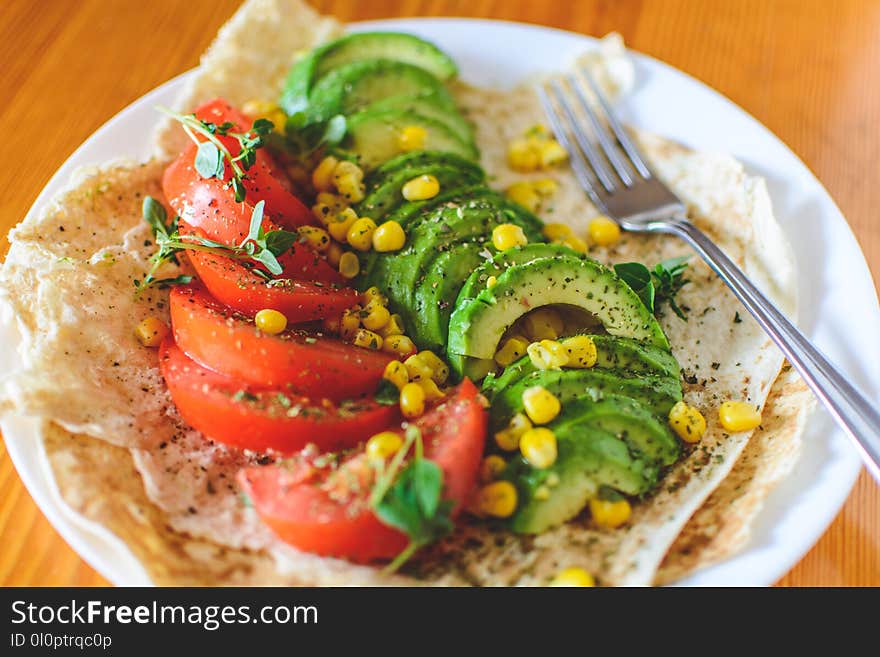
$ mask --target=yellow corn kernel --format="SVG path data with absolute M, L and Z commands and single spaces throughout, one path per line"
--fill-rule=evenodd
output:
M 507 339 L 499 350 L 495 353 L 495 360 L 498 365 L 502 367 L 506 367 L 524 355 L 529 345 L 528 341 L 516 336 Z
M 540 308 L 531 312 L 525 317 L 523 326 L 527 336 L 531 341 L 550 340 L 555 340 L 564 332 L 564 320 L 558 312 L 550 308 Z
M 354 210 L 350 208 L 344 208 L 339 212 L 331 216 L 326 225 L 328 231 L 335 241 L 346 243 L 349 230 L 358 219 Z
M 726 430 L 733 432 L 739 432 L 751 430 L 759 426 L 762 420 L 762 416 L 755 406 L 744 402 L 734 401 L 724 401 L 719 408 L 719 418 L 722 425 Z
M 540 155 L 533 146 L 528 139 L 520 139 L 512 141 L 508 148 L 507 157 L 509 166 L 516 171 L 525 172 L 536 171 L 540 166 L 541 161 Z
M 494 437 L 497 445 L 503 450 L 508 451 L 514 451 L 519 449 L 519 443 L 521 438 L 524 433 L 532 428 L 532 423 L 526 415 L 522 413 L 517 413 L 510 420 L 507 428 L 499 432 L 495 433 Z
M 409 181 L 403 185 L 402 192 L 403 197 L 409 201 L 417 201 L 430 199 L 436 196 L 440 190 L 439 180 L 434 175 L 421 175 Z
M 399 314 L 391 314 L 388 323 L 380 330 L 380 334 L 384 337 L 403 335 L 405 332 L 403 321 Z
M 531 362 L 535 367 L 541 370 L 555 369 L 559 369 L 568 364 L 569 358 L 568 350 L 561 344 L 553 340 L 543 340 L 532 343 L 526 348 Z
M 423 379 L 417 382 L 422 388 L 425 394 L 425 398 L 427 402 L 433 402 L 444 398 L 445 394 L 432 379 Z
M 333 188 L 333 173 L 338 163 L 338 159 L 332 156 L 326 156 L 312 172 L 312 184 L 316 191 L 321 192 L 330 192 Z
M 408 383 L 400 389 L 400 408 L 403 415 L 409 419 L 420 416 L 424 413 L 425 407 L 425 393 L 423 388 L 417 383 Z
M 551 241 L 563 240 L 573 235 L 572 229 L 568 225 L 560 223 L 546 223 L 542 229 L 542 233 L 545 238 Z
M 314 215 L 324 226 L 328 226 L 329 224 L 338 220 L 336 216 L 347 207 L 341 198 L 328 192 L 322 192 L 317 195 L 316 203 L 312 207 L 312 211 Z
M 558 474 L 554 472 L 548 474 L 545 480 L 546 485 L 552 488 L 556 486 L 560 483 L 560 478 Z
M 568 159 L 568 152 L 563 148 L 559 142 L 551 138 L 549 139 L 543 139 L 538 146 L 538 153 L 540 168 L 549 168 L 557 164 L 564 162 Z
M 383 340 L 381 336 L 374 332 L 365 328 L 360 328 L 355 333 L 353 344 L 360 347 L 374 350 L 378 350 L 382 348 Z
M 283 133 L 286 123 L 287 117 L 283 110 L 276 104 L 271 102 L 260 100 L 250 100 L 243 104 L 242 110 L 246 115 L 254 119 L 263 118 L 270 120 L 274 126 L 274 130 Z
M 387 305 L 387 299 L 385 296 L 377 286 L 371 286 L 361 294 L 363 301 L 368 304 L 371 302 L 376 301 L 382 305 Z
M 699 410 L 686 404 L 684 401 L 679 401 L 673 406 L 668 415 L 669 423 L 672 428 L 683 441 L 690 443 L 694 443 L 700 441 L 706 430 L 706 423 L 705 419 Z
M 497 282 L 497 277 L 493 275 L 492 275 L 488 277 L 486 281 L 486 285 L 487 289 L 493 287 Z
M 599 216 L 590 221 L 588 227 L 588 233 L 592 242 L 600 246 L 610 246 L 619 240 L 621 235 L 621 230 L 617 223 L 605 216 Z
M 374 435 L 367 441 L 365 449 L 367 456 L 373 460 L 384 460 L 394 455 L 402 447 L 403 442 L 400 436 L 396 433 L 389 431 L 384 431 Z
M 632 509 L 630 503 L 625 499 L 613 500 L 604 500 L 597 498 L 592 498 L 589 503 L 592 519 L 596 525 L 603 528 L 614 529 L 626 523 L 630 518 Z
M 433 370 L 429 364 L 424 360 L 420 358 L 420 354 L 414 354 L 404 361 L 412 381 L 417 381 L 425 379 L 433 379 L 434 375 Z
M 418 353 L 418 358 L 430 368 L 432 373 L 431 378 L 438 384 L 442 385 L 448 379 L 449 373 L 449 368 L 444 361 L 437 356 L 430 350 L 423 350 Z
M 508 517 L 514 513 L 517 503 L 517 492 L 515 487 L 511 482 L 502 480 L 490 483 L 478 489 L 473 504 L 475 511 L 479 514 L 502 518 Z
M 544 469 L 553 465 L 556 461 L 558 453 L 556 437 L 553 431 L 544 427 L 539 427 L 528 430 L 522 435 L 519 446 L 521 454 L 534 468 Z
M 361 168 L 352 162 L 348 161 L 340 161 L 334 169 L 332 177 L 334 184 L 341 195 L 350 203 L 356 203 L 363 200 L 365 194 L 365 186 L 363 183 L 364 174 Z
M 255 323 L 258 329 L 264 333 L 271 335 L 276 335 L 282 333 L 287 327 L 287 319 L 285 315 L 278 311 L 273 309 L 262 309 L 256 313 L 255 319 Z
M 532 181 L 533 188 L 543 197 L 551 196 L 557 192 L 559 187 L 557 182 L 549 177 Z
M 507 464 L 503 457 L 496 455 L 489 455 L 481 461 L 479 477 L 482 483 L 489 483 L 495 480 L 504 470 Z
M 331 243 L 330 236 L 327 231 L 321 228 L 313 226 L 302 226 L 297 229 L 300 241 L 305 242 L 313 249 L 319 252 L 326 252 Z
M 153 317 L 149 317 L 140 322 L 135 329 L 135 335 L 143 346 L 153 348 L 158 347 L 170 331 L 169 327 L 160 319 Z
M 327 248 L 325 255 L 329 264 L 335 267 L 338 267 L 341 258 L 344 252 L 343 248 L 338 243 L 334 241 Z
M 569 567 L 559 572 L 549 584 L 553 587 L 595 587 L 595 582 L 594 578 L 589 572 L 582 568 L 578 567 Z
M 502 224 L 493 228 L 492 238 L 493 244 L 497 250 L 502 251 L 511 248 L 524 245 L 528 243 L 527 239 L 522 228 L 514 224 Z
M 510 185 L 505 191 L 506 196 L 518 204 L 532 212 L 536 212 L 540 206 L 541 200 L 540 194 L 535 190 L 532 184 L 526 181 L 522 181 Z
M 386 352 L 394 354 L 401 357 L 409 357 L 416 349 L 414 343 L 408 336 L 399 334 L 394 334 L 385 336 L 382 349 Z M 410 376 L 407 373 L 407 381 Z
M 562 240 L 561 243 L 578 253 L 585 254 L 588 252 L 588 245 L 583 239 L 572 235 Z
M 340 333 L 344 339 L 352 339 L 355 333 L 360 327 L 360 317 L 361 307 L 357 305 L 344 311 L 340 320 Z
M 360 270 L 360 264 L 356 255 L 352 252 L 346 252 L 341 255 L 338 266 L 338 269 L 341 275 L 346 278 L 351 279 L 357 276 Z
M 389 252 L 401 250 L 406 242 L 406 235 L 400 224 L 396 221 L 390 220 L 378 226 L 372 236 L 373 248 L 378 252 Z
M 383 379 L 387 380 L 393 384 L 399 389 L 402 389 L 409 381 L 409 377 L 406 368 L 402 362 L 395 360 L 393 360 L 387 364 L 383 374 Z
M 561 405 L 557 397 L 541 386 L 532 386 L 523 392 L 522 399 L 525 412 L 531 421 L 536 424 L 545 424 L 553 420 L 559 413 L 561 409 Z
M 346 238 L 349 245 L 353 248 L 360 251 L 369 251 L 372 245 L 372 238 L 373 234 L 376 229 L 376 224 L 371 218 L 363 217 L 356 220 L 349 229 Z
M 539 485 L 535 490 L 533 494 L 534 499 L 543 501 L 549 499 L 551 494 L 550 488 L 545 485 Z
M 386 325 L 390 319 L 390 311 L 383 305 L 376 301 L 371 301 L 365 308 L 365 314 L 362 316 L 361 321 L 364 327 L 372 331 L 378 331 Z
M 401 151 L 406 152 L 423 149 L 428 135 L 427 130 L 423 127 L 415 125 L 411 125 L 403 128 L 398 136 L 398 145 Z
M 568 361 L 566 366 L 572 368 L 592 368 L 596 363 L 598 354 L 595 342 L 588 336 L 573 336 L 561 342 L 568 353 Z

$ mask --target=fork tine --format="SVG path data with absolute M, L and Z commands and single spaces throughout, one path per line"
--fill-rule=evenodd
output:
M 593 203 L 603 212 L 608 213 L 608 209 L 604 200 L 596 190 L 600 189 L 595 184 L 595 177 L 590 174 L 588 165 L 580 151 L 572 144 L 566 131 L 562 120 L 549 96 L 544 84 L 537 86 L 538 96 L 553 131 L 557 139 L 569 155 L 572 168 L 581 186 L 588 194 Z
M 569 127 L 595 175 L 609 194 L 614 192 L 616 185 L 601 156 L 580 126 L 579 121 L 558 80 L 552 79 L 550 84 L 557 102 L 565 114 L 568 120 Z
M 602 108 L 609 124 L 615 136 L 635 168 L 642 177 L 646 179 L 651 177 L 652 173 L 645 163 L 638 149 L 632 142 L 613 112 L 607 100 L 588 69 L 584 66 L 580 70 Z
M 611 136 L 598 117 L 587 98 L 582 85 L 573 74 L 569 74 L 567 78 L 570 86 L 579 102 L 581 108 L 588 118 L 594 133 L 608 161 L 612 166 L 626 187 L 632 186 L 633 180 L 629 170 L 623 162 L 616 147 L 612 142 Z

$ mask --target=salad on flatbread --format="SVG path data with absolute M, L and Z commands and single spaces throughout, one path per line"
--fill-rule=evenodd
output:
M 101 525 L 121 539 L 157 585 L 651 585 L 675 581 L 740 549 L 767 493 L 792 467 L 812 400 L 804 385 L 718 277 L 674 237 L 627 234 L 592 206 L 579 186 L 529 84 L 505 91 L 464 84 L 458 64 L 440 45 L 403 32 L 354 32 L 296 0 L 248 0 L 220 31 L 174 107 L 158 107 L 154 157 L 145 162 L 119 160 L 81 171 L 52 203 L 11 231 L 11 249 L 0 273 L 0 312 L 17 333 L 20 364 L 0 377 L 0 413 L 38 417 L 45 463 L 72 518 Z M 689 218 L 708 234 L 789 314 L 795 313 L 793 258 L 774 216 L 765 184 L 728 156 L 695 152 L 661 137 L 632 130 L 655 172 L 687 203 Z M 629 93 L 635 73 L 619 37 L 611 34 L 579 59 L 613 98 Z

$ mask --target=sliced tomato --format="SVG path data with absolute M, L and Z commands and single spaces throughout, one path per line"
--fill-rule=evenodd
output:
M 341 465 L 338 470 L 314 469 L 305 477 L 301 468 L 297 468 L 295 477 L 282 465 L 246 468 L 239 475 L 239 480 L 261 518 L 282 540 L 304 551 L 362 562 L 392 558 L 406 546 L 408 539 L 403 533 L 381 522 L 368 505 L 369 485 L 365 485 L 365 460 L 356 457 Z M 445 483 L 444 498 L 454 501 L 453 513 L 457 513 L 475 486 L 486 435 L 487 417 L 476 388 L 469 380 L 465 380 L 448 400 L 429 411 L 415 422 L 422 429 L 426 458 L 433 460 L 443 469 Z M 341 495 L 338 485 L 348 480 L 356 482 L 357 489 Z M 403 431 L 398 425 L 391 430 Z
M 284 454 L 292 454 L 313 443 L 322 451 L 345 449 L 356 445 L 395 421 L 400 416 L 397 406 L 381 405 L 371 400 L 341 404 L 293 395 L 281 388 L 269 389 L 248 385 L 205 368 L 188 358 L 169 336 L 162 344 L 159 351 L 160 367 L 172 398 L 183 419 L 191 426 L 209 438 L 231 446 L 258 451 L 274 450 Z
M 357 347 L 329 337 L 311 335 L 305 331 L 290 329 L 278 335 L 265 334 L 257 329 L 252 319 L 231 311 L 211 297 L 201 285 L 175 286 L 170 295 L 170 311 L 175 342 L 188 356 L 203 366 L 250 384 L 272 387 L 284 387 L 290 391 L 339 401 L 361 397 L 375 391 L 392 356 L 384 353 Z
M 264 147 L 256 150 L 255 163 L 246 173 L 243 181 L 247 202 L 252 205 L 261 200 L 265 201 L 267 214 L 283 227 L 288 228 L 314 223 L 314 218 L 309 210 L 291 191 L 290 185 L 267 149 Z M 231 131 L 241 133 L 249 129 L 253 123 L 251 119 L 224 100 L 217 98 L 197 107 L 193 112 L 197 118 L 220 125 L 226 122 L 234 124 Z M 188 182 L 200 178 L 193 165 L 197 146 L 193 144 L 168 169 L 174 173 L 167 174 L 162 183 L 170 185 L 165 190 L 168 200 L 181 196 L 184 200 L 189 192 Z M 217 136 L 234 157 L 240 154 L 241 146 L 236 138 L 228 136 Z M 227 164 L 223 181 L 228 182 L 232 176 L 232 167 Z M 203 141 L 208 139 L 195 132 L 197 138 Z M 232 196 L 231 190 L 225 190 Z
M 268 281 L 233 259 L 193 250 L 186 253 L 201 280 L 215 299 L 237 311 L 251 317 L 262 309 L 268 308 L 276 310 L 285 315 L 290 323 L 300 323 L 323 319 L 340 317 L 344 310 L 357 303 L 359 296 L 354 288 L 342 288 L 332 284 L 325 284 L 318 281 L 311 282 L 287 278 Z
M 264 212 L 266 219 L 274 225 L 293 230 L 300 226 L 314 223 L 315 219 L 309 210 L 279 183 L 259 161 L 248 171 L 244 184 L 247 193 L 244 202 L 236 202 L 232 188 L 227 184 L 232 175 L 231 166 L 226 166 L 224 179 L 202 177 L 194 167 L 197 148 L 196 144 L 191 144 L 168 166 L 163 175 L 163 191 L 168 201 L 183 221 L 205 231 L 210 238 L 229 244 L 239 244 L 247 234 L 254 205 L 260 201 L 265 201 Z

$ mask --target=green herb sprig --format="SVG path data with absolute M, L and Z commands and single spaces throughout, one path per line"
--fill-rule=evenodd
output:
M 282 274 L 283 269 L 277 258 L 289 250 L 299 238 L 298 233 L 281 230 L 264 231 L 262 225 L 265 202 L 261 201 L 254 206 L 247 235 L 239 245 L 232 246 L 195 235 L 180 235 L 178 227 L 179 218 L 175 217 L 169 224 L 164 206 L 149 195 L 144 200 L 142 207 L 142 216 L 151 227 L 158 249 L 151 258 L 152 266 L 143 281 L 134 281 L 139 292 L 148 287 L 190 283 L 192 276 L 179 276 L 175 278 L 155 279 L 156 272 L 166 262 L 178 262 L 177 253 L 187 250 L 197 250 L 235 259 L 264 265 L 271 275 Z M 269 275 L 254 267 L 254 272 L 269 280 Z
M 443 488 L 443 471 L 436 463 L 424 458 L 421 432 L 417 427 L 411 426 L 407 428 L 404 442 L 389 463 L 380 470 L 370 497 L 370 504 L 382 522 L 406 533 L 410 540 L 409 545 L 384 569 L 388 573 L 396 571 L 420 548 L 441 538 L 453 530 L 454 525 L 451 519 L 452 501 L 441 499 Z M 404 467 L 404 460 L 414 445 L 414 457 Z
M 273 131 L 274 125 L 270 120 L 263 118 L 256 119 L 250 129 L 244 133 L 232 132 L 234 124 L 230 122 L 217 124 L 199 119 L 193 114 L 184 115 L 159 105 L 159 111 L 178 121 L 186 133 L 198 146 L 194 162 L 197 172 L 204 178 L 217 178 L 223 181 L 227 163 L 232 170 L 232 176 L 228 185 L 232 187 L 236 202 L 243 202 L 246 197 L 246 190 L 243 182 L 246 178 L 246 173 L 256 161 L 256 151 L 265 145 L 267 136 Z M 217 136 L 234 137 L 240 144 L 240 153 L 235 157 Z M 197 132 L 208 140 L 203 142 L 197 137 Z
M 683 256 L 662 261 L 656 265 L 653 270 L 649 270 L 644 264 L 633 262 L 614 265 L 615 273 L 635 291 L 645 305 L 653 314 L 665 300 L 673 311 L 682 320 L 687 321 L 687 316 L 685 312 L 677 303 L 675 298 L 680 289 L 690 281 L 682 277 L 688 266 L 689 257 Z
M 312 123 L 305 112 L 298 112 L 287 117 L 285 128 L 285 136 L 283 148 L 291 156 L 304 160 L 323 147 L 335 146 L 341 142 L 347 131 L 347 123 L 345 115 L 337 115 L 322 123 Z

